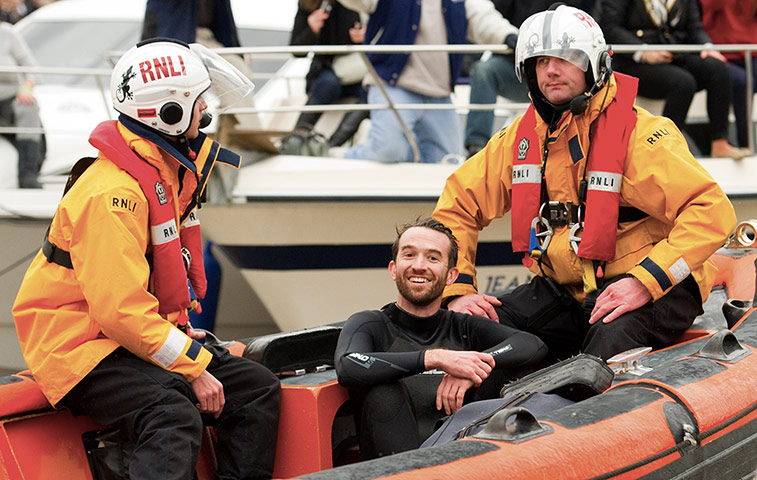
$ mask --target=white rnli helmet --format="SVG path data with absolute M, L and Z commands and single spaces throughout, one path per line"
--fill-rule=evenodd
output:
M 112 99 L 115 110 L 130 118 L 164 134 L 179 137 L 189 129 L 196 100 L 202 95 L 212 111 L 217 114 L 251 93 L 254 86 L 248 79 L 221 57 L 199 44 L 188 44 L 168 39 L 155 39 L 141 42 L 126 52 L 114 67 L 110 85 Z
M 515 54 L 516 74 L 521 83 L 525 77 L 530 89 L 535 81 L 533 67 L 527 64 L 527 60 L 541 56 L 557 57 L 570 62 L 587 73 L 587 85 L 598 84 L 597 89 L 604 82 L 606 73 L 610 71 L 611 56 L 602 31 L 596 21 L 587 13 L 577 8 L 561 5 L 555 9 L 536 13 L 525 20 L 520 28 Z

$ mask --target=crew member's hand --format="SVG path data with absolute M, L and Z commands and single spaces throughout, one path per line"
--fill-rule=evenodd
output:
M 477 386 L 487 378 L 495 364 L 495 360 L 490 354 L 472 351 L 460 351 L 441 349 L 431 349 L 425 351 L 424 358 L 424 364 L 427 370 L 432 370 L 437 369 L 454 376 L 470 380 Z
M 190 384 L 199 402 L 198 407 L 201 413 L 211 413 L 215 418 L 219 417 L 225 404 L 225 400 L 223 386 L 213 375 L 204 370 L 201 375 L 194 380 Z
M 29 105 L 36 103 L 36 99 L 32 93 L 33 83 L 30 81 L 26 81 L 18 91 L 16 95 L 16 99 L 20 104 Z
M 437 410 L 444 410 L 447 415 L 455 412 L 462 407 L 465 394 L 474 384 L 470 380 L 453 376 L 454 375 L 445 374 L 437 390 L 436 401 L 436 406 Z
M 627 277 L 610 284 L 598 297 L 595 306 L 590 316 L 589 323 L 593 324 L 601 319 L 605 323 L 609 323 L 622 314 L 635 310 L 646 304 L 652 299 L 651 295 L 645 286 L 635 277 Z
M 727 61 L 723 54 L 721 52 L 714 50 L 703 50 L 700 54 L 701 58 L 703 59 L 707 57 L 711 57 L 721 61 L 726 62 Z
M 499 321 L 498 315 L 494 309 L 495 306 L 501 306 L 501 302 L 495 297 L 483 294 L 469 294 L 455 298 L 449 302 L 447 308 L 452 311 L 469 314 L 483 316 L 495 321 Z
M 671 63 L 674 57 L 672 53 L 668 51 L 644 51 L 641 56 L 642 63 L 652 64 L 656 64 Z
M 191 325 L 191 323 L 187 323 L 187 335 L 191 338 L 197 340 L 203 339 L 207 336 L 205 331 L 199 331 L 194 329 Z
M 366 29 L 365 25 L 363 25 L 359 22 L 355 22 L 352 28 L 349 29 L 349 35 L 352 43 L 358 44 L 362 44 L 364 40 Z
M 315 34 L 319 34 L 326 20 L 329 16 L 329 13 L 325 12 L 326 11 L 319 9 L 315 9 L 308 17 L 307 22 L 310 28 Z

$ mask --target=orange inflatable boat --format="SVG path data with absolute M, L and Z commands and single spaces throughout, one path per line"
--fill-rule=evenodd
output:
M 492 479 L 723 478 L 745 478 L 757 471 L 757 311 L 754 307 L 757 252 L 750 249 L 722 249 L 713 257 L 719 268 L 719 278 L 702 315 L 675 346 L 652 352 L 633 352 L 615 359 L 606 383 L 599 391 L 585 388 L 580 375 L 563 375 L 562 365 L 549 367 L 505 388 L 527 397 L 534 392 L 566 396 L 571 404 L 536 416 L 521 405 L 504 408 L 490 418 L 483 429 L 458 440 L 366 462 L 359 462 L 348 392 L 337 383 L 333 367 L 333 352 L 340 329 L 338 324 L 229 343 L 231 351 L 256 359 L 281 375 L 283 390 L 275 472 L 275 478 L 331 479 Z M 52 410 L 28 372 L 0 378 L 0 480 L 75 480 L 110 478 L 98 472 L 95 459 L 99 450 L 108 446 L 102 433 L 108 428 L 85 417 L 74 417 L 66 410 Z M 196 469 L 198 480 L 214 477 L 213 430 L 208 428 Z

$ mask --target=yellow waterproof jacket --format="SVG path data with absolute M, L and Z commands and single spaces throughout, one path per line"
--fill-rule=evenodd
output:
M 141 358 L 184 376 L 190 381 L 203 373 L 212 356 L 205 348 L 197 349 L 192 340 L 174 326 L 178 313 L 169 315 L 167 319 L 158 314 L 158 301 L 148 290 L 150 267 L 145 255 L 151 242 L 147 200 L 135 178 L 108 160 L 100 153 L 97 160 L 89 167 L 62 199 L 53 218 L 48 237 L 51 243 L 70 253 L 73 270 L 48 261 L 41 251 L 34 258 L 25 276 L 13 308 L 13 315 L 25 361 L 49 401 L 54 405 L 105 357 L 118 347 L 123 346 Z M 129 146 L 148 162 L 158 167 L 163 181 L 172 187 L 171 192 L 179 192 L 178 174 L 180 163 L 154 144 L 132 133 L 119 123 L 119 132 Z M 178 226 L 180 215 L 188 206 L 195 183 L 194 173 L 186 172 L 183 191 L 173 197 Z
M 714 279 L 715 267 L 709 258 L 724 242 L 737 223 L 733 207 L 720 187 L 690 153 L 684 137 L 669 119 L 653 115 L 637 106 L 637 123 L 629 141 L 620 194 L 620 206 L 634 207 L 649 215 L 643 219 L 619 224 L 615 258 L 604 267 L 605 279 L 627 272 L 640 280 L 656 301 L 690 273 L 698 283 L 703 300 L 707 298 Z M 449 176 L 432 216 L 453 230 L 460 245 L 459 268 L 462 280 L 445 288 L 444 297 L 477 293 L 475 261 L 479 231 L 518 205 L 511 205 L 513 158 L 513 146 L 518 144 L 517 132 L 522 116 L 490 139 L 483 150 L 467 161 Z M 555 130 L 548 135 L 548 126 L 537 113 L 536 130 L 542 144 L 538 145 L 543 158 L 545 141 L 549 145 L 545 172 L 548 196 L 552 201 L 579 203 L 579 183 L 583 177 L 591 141 L 589 131 L 591 124 L 617 92 L 616 82 L 613 76 L 605 99 L 605 89 L 593 97 L 587 111 L 581 115 L 563 114 Z M 530 268 L 537 275 L 545 274 L 567 288 L 580 302 L 583 292 L 583 268 L 581 259 L 576 256 L 569 242 L 569 227 L 556 227 L 542 262 L 543 274 L 536 261 Z

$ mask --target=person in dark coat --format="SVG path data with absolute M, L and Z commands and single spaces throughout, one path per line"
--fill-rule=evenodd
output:
M 602 0 L 600 23 L 609 44 L 699 44 L 703 46 L 702 52 L 638 51 L 633 54 L 615 55 L 613 65 L 616 70 L 639 78 L 639 95 L 650 98 L 665 99 L 665 104 L 662 114 L 673 120 L 679 130 L 684 131 L 687 114 L 694 94 L 704 88 L 707 92 L 707 111 L 710 122 L 711 156 L 741 158 L 749 154 L 748 150 L 737 148 L 731 145 L 727 138 L 729 108 L 731 104 L 730 75 L 725 58 L 720 52 L 707 48 L 713 43 L 701 23 L 698 0 L 677 0 L 668 9 L 664 0 Z

